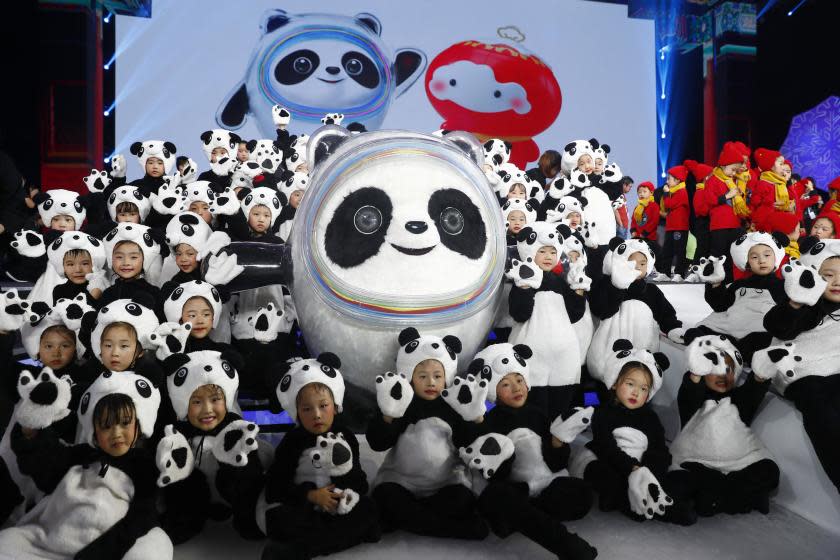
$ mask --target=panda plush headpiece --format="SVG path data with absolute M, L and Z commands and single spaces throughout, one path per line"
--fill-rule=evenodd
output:
M 96 238 L 79 231 L 64 232 L 51 243 L 47 247 L 46 251 L 48 260 L 53 268 L 61 278 L 66 278 L 63 266 L 63 261 L 67 252 L 73 250 L 86 250 L 90 255 L 94 272 L 103 269 L 107 260 L 104 243 Z
M 521 184 L 525 187 L 525 199 L 536 199 L 539 203 L 543 200 L 545 195 L 543 187 L 539 182 L 533 180 L 521 169 L 511 163 L 504 163 L 498 167 L 497 174 L 500 178 L 499 183 L 495 187 L 499 196 L 503 198 L 507 197 L 513 185 Z
M 321 383 L 329 387 L 333 395 L 336 411 L 340 413 L 342 411 L 345 388 L 343 377 L 339 369 L 341 365 L 340 359 L 334 354 L 327 352 L 321 354 L 315 359 L 291 359 L 282 366 L 280 381 L 276 388 L 276 395 L 282 407 L 296 423 L 297 421 L 297 409 L 296 402 L 299 392 L 307 385 L 311 383 Z
M 648 402 L 663 385 L 663 374 L 670 364 L 665 354 L 659 352 L 655 354 L 645 349 L 634 348 L 632 342 L 626 339 L 618 339 L 612 344 L 612 349 L 607 358 L 603 382 L 610 390 L 616 382 L 623 367 L 629 362 L 640 362 L 650 371 L 653 383 L 648 396 Z
M 560 213 L 562 219 L 566 224 L 570 213 L 576 212 L 580 214 L 581 218 L 581 225 L 583 222 L 584 212 L 582 203 L 577 198 L 570 196 L 563 196 L 558 202 L 555 209 L 556 212 Z
M 530 347 L 523 344 L 500 343 L 490 345 L 476 354 L 468 368 L 468 372 L 487 381 L 489 390 L 487 397 L 492 403 L 497 401 L 497 385 L 507 374 L 518 373 L 524 378 L 526 384 L 530 389 L 529 368 L 526 360 L 531 358 L 533 354 Z
M 542 221 L 538 221 L 523 228 L 517 235 L 517 249 L 521 259 L 534 258 L 541 247 L 548 246 L 555 248 L 558 260 L 562 252 L 563 245 L 565 238 L 571 235 L 571 230 L 566 226 L 562 224 L 555 224 Z
M 507 164 L 510 156 L 511 144 L 500 139 L 494 138 L 484 142 L 483 147 L 485 163 L 492 166 L 493 168 L 497 168 L 503 164 Z
M 213 311 L 213 328 L 217 327 L 221 315 L 222 305 L 220 294 L 212 284 L 199 280 L 191 280 L 181 284 L 173 290 L 171 294 L 167 297 L 164 303 L 164 313 L 167 321 L 178 323 L 181 321 L 183 307 L 188 300 L 194 297 L 205 298 Z
M 158 158 L 163 162 L 165 173 L 169 174 L 176 160 L 177 147 L 171 142 L 159 140 L 146 140 L 141 142 L 134 142 L 130 147 L 130 153 L 137 157 L 141 169 L 145 172 L 145 166 L 148 159 L 152 157 Z
M 801 254 L 799 259 L 805 266 L 809 265 L 819 270 L 825 260 L 832 257 L 836 257 L 840 256 L 840 239 L 817 240 L 816 238 L 806 238 L 800 245 Z
M 568 177 L 572 171 L 577 168 L 579 158 L 585 154 L 589 155 L 594 159 L 595 155 L 591 143 L 586 140 L 576 140 L 569 143 L 565 146 L 561 155 L 561 171 Z
M 299 142 L 293 146 L 291 151 L 286 156 L 285 161 L 285 165 L 287 169 L 294 172 L 300 164 L 307 162 L 306 146 L 305 142 Z
M 234 159 L 238 149 L 238 145 L 241 141 L 240 137 L 234 133 L 224 129 L 214 129 L 203 132 L 200 136 L 202 143 L 202 149 L 209 162 L 212 157 L 212 151 L 216 148 L 224 148 L 227 152 L 228 157 Z
M 788 242 L 786 237 L 780 233 L 751 232 L 742 235 L 731 244 L 730 251 L 733 264 L 742 270 L 746 271 L 748 264 L 748 254 L 751 248 L 761 244 L 766 245 L 772 249 L 775 257 L 775 267 L 777 270 L 785 254 L 784 248 Z
M 139 189 L 131 185 L 128 185 L 118 188 L 113 191 L 108 198 L 107 203 L 109 214 L 112 220 L 116 222 L 117 218 L 117 207 L 124 202 L 130 202 L 137 206 L 141 222 L 145 220 L 151 209 L 151 200 L 147 197 L 143 195 Z
M 734 371 L 736 378 L 741 373 L 743 366 L 743 358 L 741 354 L 735 347 L 727 336 L 721 335 L 708 335 L 695 338 L 685 349 L 689 371 L 698 375 L 723 375 L 727 373 L 727 365 L 723 354 L 729 355 L 734 364 Z
M 602 159 L 605 166 L 608 162 L 608 155 L 611 150 L 609 145 L 600 143 L 597 139 L 593 138 L 589 141 L 592 148 L 593 154 L 593 164 L 595 159 Z
M 398 338 L 400 347 L 397 354 L 396 363 L 397 372 L 402 374 L 411 381 L 416 366 L 421 362 L 430 359 L 437 360 L 442 364 L 445 374 L 445 382 L 447 387 L 451 386 L 457 371 L 457 358 L 462 349 L 462 344 L 458 337 L 451 335 L 441 337 L 430 335 L 420 335 L 416 328 L 410 327 L 401 331 Z
M 145 305 L 131 299 L 118 299 L 103 306 L 96 315 L 94 321 L 90 327 L 91 331 L 90 340 L 91 351 L 98 360 L 101 353 L 101 337 L 106 327 L 115 322 L 123 322 L 131 324 L 135 329 L 139 345 L 145 349 L 155 348 L 150 340 L 150 335 L 158 328 L 159 324 L 157 316 L 153 310 Z
M 248 191 L 240 191 L 240 196 L 244 195 L 241 201 L 241 208 L 246 220 L 248 220 L 251 209 L 259 205 L 265 206 L 269 209 L 271 216 L 271 230 L 280 214 L 281 208 L 281 203 L 277 191 L 269 187 L 257 187 Z
M 257 163 L 261 169 L 271 173 L 277 172 L 281 167 L 284 161 L 284 154 L 275 141 L 268 139 L 261 139 L 257 140 L 250 140 L 247 144 L 249 152 L 249 161 Z
M 610 241 L 609 250 L 605 258 L 603 269 L 604 274 L 610 274 L 615 262 L 621 260 L 628 261 L 631 255 L 638 252 L 644 255 L 647 259 L 647 271 L 654 271 L 655 257 L 648 243 L 642 240 L 636 239 L 624 239 L 616 237 Z M 605 262 L 609 259 L 609 263 Z
M 79 198 L 79 193 L 64 189 L 52 189 L 35 195 L 34 200 L 36 202 L 39 215 L 45 227 L 49 228 L 53 218 L 57 216 L 64 215 L 72 217 L 75 222 L 75 229 L 80 230 L 86 217 L 86 209 Z
M 27 354 L 33 359 L 38 359 L 38 355 L 41 337 L 46 329 L 50 327 L 59 325 L 66 326 L 59 313 L 51 309 L 44 311 L 47 307 L 44 302 L 35 302 L 32 308 L 40 308 L 39 312 L 34 312 L 30 313 L 20 327 L 20 335 L 23 346 Z M 80 347 L 77 336 L 77 355 L 83 347 Z
M 231 188 L 252 188 L 254 185 L 254 179 L 258 176 L 262 175 L 265 171 L 261 165 L 255 161 L 248 160 L 248 161 L 237 163 L 231 174 Z
M 160 391 L 147 378 L 130 371 L 115 373 L 106 370 L 99 376 L 81 397 L 77 414 L 81 430 L 76 441 L 96 446 L 93 414 L 99 401 L 106 396 L 113 394 L 123 394 L 131 398 L 135 409 L 135 417 L 138 422 L 141 434 L 146 438 L 151 438 L 153 434 L 161 399 Z
M 285 180 L 277 183 L 278 191 L 284 195 L 287 204 L 290 199 L 292 193 L 298 190 L 305 191 L 309 181 L 309 175 L 304 172 L 294 172 L 287 176 Z
M 239 383 L 238 373 L 225 352 L 205 350 L 181 354 L 173 354 L 164 363 L 167 373 L 167 388 L 172 407 L 178 420 L 183 420 L 187 418 L 190 397 L 197 388 L 206 385 L 216 385 L 222 388 L 225 395 L 226 407 L 228 412 L 236 412 L 240 410 L 237 400 Z
M 183 186 L 183 194 L 184 200 L 182 205 L 183 209 L 187 209 L 191 203 L 197 201 L 206 203 L 209 205 L 213 203 L 216 197 L 212 185 L 209 181 L 195 181 Z
M 510 199 L 506 200 L 502 207 L 502 213 L 504 217 L 506 228 L 508 225 L 508 216 L 514 211 L 521 211 L 525 216 L 525 225 L 535 223 L 537 219 L 537 212 L 533 207 L 531 203 L 525 200 L 516 198 L 518 199 Z
M 150 272 L 157 270 L 161 253 L 161 248 L 157 241 L 152 237 L 151 229 L 147 226 L 140 224 L 121 222 L 104 237 L 107 262 L 109 268 L 112 268 L 113 254 L 114 247 L 121 241 L 130 241 L 136 243 L 140 248 L 144 256 L 143 269 L 144 274 L 149 275 Z
M 173 250 L 178 245 L 182 243 L 188 244 L 197 250 L 201 249 L 207 240 L 213 232 L 211 228 L 202 217 L 193 212 L 187 211 L 182 211 L 171 218 L 166 226 L 165 237 L 166 244 Z

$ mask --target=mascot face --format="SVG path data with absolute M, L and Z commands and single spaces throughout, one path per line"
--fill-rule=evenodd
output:
M 488 331 L 499 300 L 505 248 L 504 230 L 498 204 L 476 162 L 483 162 L 482 146 L 468 134 L 456 133 L 444 139 L 406 132 L 377 132 L 356 136 L 332 125 L 317 131 L 309 143 L 310 159 L 316 165 L 294 225 L 292 255 L 294 270 L 292 291 L 301 324 L 316 352 L 328 349 L 351 360 L 342 367 L 347 379 L 372 391 L 374 373 L 393 368 L 399 332 L 408 325 L 429 333 L 454 334 L 464 341 L 465 352 L 475 352 Z

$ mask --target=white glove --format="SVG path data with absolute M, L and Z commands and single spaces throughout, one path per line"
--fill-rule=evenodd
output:
M 110 287 L 111 283 L 108 276 L 108 272 L 103 269 L 89 273 L 85 277 L 88 284 L 87 289 L 90 291 L 96 289 L 103 291 Z
M 800 260 L 792 260 L 782 267 L 782 274 L 784 278 L 784 289 L 791 301 L 805 305 L 812 306 L 816 304 L 822 297 L 828 284 L 821 276 L 815 267 L 802 264 Z
M 21 230 L 14 234 L 14 240 L 10 244 L 21 256 L 29 258 L 36 258 L 46 254 L 46 248 L 43 237 L 41 234 L 31 230 Z
M 667 334 L 668 339 L 678 344 L 684 345 L 685 343 L 684 336 L 686 332 L 685 328 L 678 327 L 670 330 Z
M 83 178 L 83 181 L 89 192 L 93 193 L 102 192 L 112 183 L 111 179 L 108 175 L 107 171 L 99 171 L 93 168 L 88 176 Z
M 635 268 L 635 264 L 631 261 L 618 257 L 612 259 L 611 273 L 610 276 L 612 285 L 619 289 L 626 289 L 635 281 L 640 278 L 640 271 Z
M 253 331 L 253 338 L 259 342 L 266 343 L 276 340 L 278 334 L 285 325 L 283 319 L 284 311 L 282 307 L 277 306 L 272 302 L 265 306 L 259 308 L 255 316 L 249 317 L 248 322 L 252 325 Z
M 62 321 L 67 328 L 77 333 L 81 328 L 83 316 L 90 312 L 95 312 L 95 309 L 87 303 L 87 297 L 83 292 L 71 299 L 61 298 L 57 301 L 52 310 Z
M 486 479 L 490 479 L 498 470 L 501 465 L 513 455 L 515 447 L 511 439 L 504 435 L 497 433 L 490 433 L 481 436 L 468 446 L 459 448 L 459 456 L 468 468 L 478 471 Z
M 489 389 L 487 381 L 482 378 L 477 378 L 469 374 L 466 379 L 459 377 L 455 378 L 451 387 L 444 389 L 441 393 L 442 399 L 466 421 L 471 422 L 483 417 L 486 411 L 486 400 Z
M 0 331 L 10 332 L 20 329 L 24 321 L 30 319 L 29 303 L 20 298 L 17 289 L 10 289 L 0 294 Z
M 223 253 L 218 255 L 211 255 L 209 258 L 209 264 L 204 280 L 209 283 L 215 286 L 225 285 L 234 279 L 244 271 L 244 267 L 238 264 L 238 256 Z
M 400 418 L 404 415 L 412 400 L 414 393 L 409 381 L 401 374 L 397 374 L 393 372 L 388 372 L 383 376 L 381 375 L 376 377 L 376 393 L 378 406 L 383 415 L 393 418 Z
M 230 237 L 227 233 L 219 231 L 214 231 L 205 242 L 199 251 L 197 256 L 198 260 L 202 260 L 208 256 L 217 254 L 221 249 L 229 245 L 231 241 Z
M 619 448 L 625 453 L 640 462 L 648 446 L 648 438 L 644 433 L 636 429 L 629 427 L 621 427 L 613 430 L 612 434 Z
M 321 123 L 325 125 L 328 124 L 341 125 L 345 114 L 333 113 L 327 113 L 321 119 Z
M 359 494 L 350 488 L 341 490 L 336 488 L 336 491 L 341 491 L 342 496 L 339 502 L 335 513 L 339 515 L 345 515 L 351 512 L 360 499 Z
M 240 211 L 241 206 L 234 189 L 227 187 L 222 193 L 218 194 L 210 205 L 210 212 L 215 215 L 234 215 Z
M 184 351 L 192 327 L 192 323 L 188 322 L 181 324 L 173 322 L 166 322 L 159 325 L 149 337 L 150 342 L 157 348 L 155 354 L 158 360 L 164 360 L 173 354 L 185 352 Z
M 194 466 L 194 456 L 191 448 L 184 435 L 177 431 L 173 425 L 169 423 L 164 430 L 164 436 L 159 442 L 156 449 L 155 461 L 160 474 L 157 480 L 157 485 L 162 488 L 168 485 L 185 479 L 192 473 Z
M 724 264 L 726 260 L 726 255 L 719 257 L 704 257 L 700 259 L 699 264 L 690 266 L 690 272 L 697 274 L 702 283 L 717 284 L 723 282 L 725 278 L 725 273 Z
M 594 412 L 594 407 L 575 407 L 575 412 L 565 420 L 559 414 L 550 426 L 550 433 L 560 441 L 569 444 L 573 442 L 579 434 L 586 430 L 591 424 L 591 418 Z
M 29 370 L 23 370 L 18 378 L 17 387 L 20 400 L 15 409 L 14 420 L 23 427 L 31 429 L 43 429 L 61 420 L 70 414 L 69 404 L 71 399 L 71 382 L 69 376 L 57 378 L 50 367 L 44 367 L 39 374 L 33 373 Z M 32 393 L 36 393 L 35 399 L 32 398 Z M 46 403 L 47 399 L 52 402 Z
M 565 196 L 567 196 L 574 192 L 574 187 L 568 179 L 561 175 L 557 175 L 559 176 L 551 183 L 547 193 L 549 197 L 559 200 Z
M 272 117 L 274 124 L 277 128 L 284 129 L 288 126 L 290 122 L 291 116 L 290 112 L 285 108 L 278 104 L 272 107 Z
M 235 420 L 217 434 L 212 452 L 215 458 L 221 463 L 242 467 L 248 465 L 248 454 L 257 449 L 258 445 L 256 438 L 259 432 L 258 425 L 242 420 Z
M 628 494 L 631 510 L 638 515 L 643 516 L 647 519 L 651 519 L 656 515 L 663 515 L 666 508 L 672 505 L 673 501 L 664 491 L 656 478 L 646 466 L 632 471 L 628 478 Z
M 586 265 L 583 258 L 579 258 L 577 261 L 569 263 L 569 267 L 567 275 L 567 281 L 571 289 L 578 290 L 589 291 L 591 287 L 592 281 L 590 277 L 585 272 Z
M 543 271 L 533 263 L 533 259 L 529 256 L 524 262 L 514 259 L 511 262 L 511 269 L 505 273 L 506 278 L 512 280 L 517 287 L 538 289 L 542 283 L 543 277 Z
M 173 189 L 180 187 L 182 184 L 182 176 L 177 171 L 171 175 L 169 175 L 164 177 L 164 183 L 168 188 Z
M 309 453 L 310 459 L 313 466 L 318 469 L 324 469 L 330 477 L 335 477 L 342 476 L 350 472 L 353 466 L 353 456 L 352 451 L 343 434 L 336 434 L 328 431 L 326 434 L 317 436 L 315 446 Z
M 795 343 L 787 342 L 782 345 L 765 348 L 754 353 L 751 363 L 753 373 L 758 379 L 765 380 L 777 377 L 786 386 L 797 379 L 796 372 L 797 364 L 803 360 L 802 356 L 795 354 L 796 348 Z
M 225 176 L 230 174 L 236 164 L 236 159 L 226 155 L 221 157 L 215 162 L 210 163 L 211 168 L 214 173 L 219 176 Z
M 563 213 L 559 211 L 552 209 L 548 209 L 546 212 L 546 217 L 545 221 L 548 223 L 555 223 L 563 221 Z
M 182 189 L 176 186 L 170 186 L 169 183 L 165 183 L 158 188 L 158 193 L 152 193 L 149 198 L 153 209 L 159 214 L 164 215 L 174 215 L 182 210 L 186 198 Z
M 121 178 L 125 177 L 126 173 L 127 166 L 125 157 L 121 154 L 115 154 L 111 159 L 111 169 L 110 176 L 113 178 Z

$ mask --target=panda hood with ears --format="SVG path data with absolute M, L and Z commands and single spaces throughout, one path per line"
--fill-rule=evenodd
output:
M 49 228 L 53 218 L 60 215 L 64 215 L 72 217 L 75 222 L 75 229 L 80 230 L 86 217 L 86 209 L 79 197 L 77 192 L 64 189 L 53 189 L 41 192 L 35 195 L 33 199 L 37 205 L 38 212 L 45 227 Z
M 147 378 L 130 371 L 115 373 L 106 370 L 93 383 L 82 396 L 79 404 L 78 413 L 80 432 L 77 436 L 77 442 L 91 445 L 96 447 L 94 424 L 95 419 L 93 415 L 97 405 L 102 398 L 112 394 L 123 394 L 131 398 L 135 409 L 135 417 L 138 422 L 141 434 L 146 438 L 151 438 L 153 434 L 161 399 L 160 391 Z
M 269 209 L 271 216 L 271 225 L 270 230 L 273 231 L 274 225 L 279 217 L 282 206 L 280 198 L 277 191 L 269 187 L 260 186 L 252 189 L 243 189 L 239 194 L 241 201 L 241 208 L 246 220 L 249 220 L 250 212 L 254 207 L 261 205 Z
M 557 258 L 559 259 L 563 250 L 563 245 L 566 238 L 572 235 L 570 228 L 563 224 L 556 224 L 538 221 L 521 229 L 517 236 L 517 249 L 521 259 L 535 258 L 540 248 L 544 246 L 555 247 Z
M 117 207 L 124 202 L 129 202 L 137 206 L 141 223 L 146 219 L 151 209 L 151 201 L 148 197 L 143 195 L 139 189 L 131 185 L 127 185 L 113 190 L 107 200 L 107 204 L 109 215 L 115 223 L 117 219 Z
M 650 372 L 653 383 L 648 396 L 648 403 L 662 386 L 663 382 L 663 374 L 670 364 L 665 354 L 658 352 L 654 354 L 647 350 L 634 348 L 632 342 L 626 339 L 617 339 L 612 346 L 612 351 L 608 356 L 606 362 L 605 376 L 603 380 L 607 388 L 611 389 L 617 380 L 622 368 L 629 362 L 641 362 Z
M 436 360 L 442 364 L 445 374 L 445 382 L 447 387 L 451 386 L 457 372 L 457 356 L 461 351 L 462 347 L 460 339 L 451 335 L 441 337 L 430 335 L 421 335 L 414 327 L 408 327 L 401 332 L 398 339 L 400 346 L 397 355 L 396 363 L 397 373 L 403 374 L 407 379 L 411 380 L 415 369 L 418 364 L 426 360 Z
M 297 421 L 297 398 L 300 391 L 307 385 L 311 383 L 321 383 L 330 388 L 333 396 L 336 412 L 342 412 L 345 389 L 344 381 L 340 371 L 341 363 L 339 358 L 334 354 L 328 352 L 320 354 L 316 359 L 308 359 L 292 358 L 279 367 L 280 380 L 276 388 L 276 395 L 282 407 L 296 423 Z
M 224 393 L 227 411 L 238 413 L 240 409 L 237 400 L 239 381 L 238 374 L 226 352 L 205 350 L 183 354 L 174 354 L 164 361 L 164 367 L 167 373 L 167 388 L 172 407 L 178 420 L 187 420 L 190 398 L 194 391 L 203 385 L 218 385 Z
M 165 174 L 169 174 L 176 160 L 176 146 L 171 142 L 159 140 L 147 140 L 140 142 L 134 142 L 130 147 L 130 153 L 137 157 L 140 166 L 144 173 L 147 160 L 151 157 L 159 158 L 163 163 Z
M 63 266 L 64 257 L 68 251 L 75 250 L 84 250 L 88 252 L 91 258 L 92 267 L 94 272 L 103 269 L 107 260 L 103 242 L 96 238 L 79 231 L 73 231 L 71 232 L 64 232 L 51 243 L 47 247 L 46 251 L 48 260 L 53 268 L 61 278 L 66 278 Z
M 529 368 L 526 360 L 532 357 L 532 351 L 530 347 L 524 344 L 499 343 L 489 345 L 475 356 L 468 369 L 468 373 L 486 380 L 489 388 L 487 398 L 490 402 L 497 402 L 497 385 L 507 374 L 518 373 L 524 378 L 526 384 L 530 389 Z
M 119 299 L 109 303 L 101 308 L 93 317 L 92 322 L 87 322 L 86 316 L 85 325 L 90 334 L 89 346 L 92 353 L 98 360 L 101 354 L 101 337 L 106 327 L 115 322 L 123 322 L 131 324 L 135 329 L 139 345 L 146 350 L 154 348 L 149 337 L 159 327 L 159 322 L 155 312 L 145 304 L 152 305 L 151 297 L 150 300 L 142 303 L 131 299 Z
M 589 141 L 583 140 L 576 140 L 569 143 L 565 146 L 561 155 L 561 171 L 568 177 L 573 170 L 577 168 L 579 158 L 583 155 L 590 155 L 594 161 L 595 155 L 593 147 Z
M 180 323 L 182 317 L 183 307 L 188 300 L 194 297 L 200 297 L 205 299 L 211 307 L 213 314 L 213 320 L 212 327 L 217 328 L 222 310 L 222 303 L 220 295 L 216 288 L 212 285 L 206 282 L 199 280 L 190 280 L 179 285 L 169 295 L 164 302 L 163 306 L 165 317 L 168 322 Z
M 780 233 L 751 232 L 742 235 L 731 244 L 730 251 L 733 264 L 742 270 L 748 270 L 748 256 L 750 249 L 758 245 L 766 245 L 774 252 L 775 266 L 777 270 L 785 255 L 784 247 L 788 244 L 787 236 Z
M 140 248 L 144 256 L 143 271 L 148 277 L 149 282 L 154 283 L 156 275 L 160 268 L 161 246 L 154 238 L 150 227 L 140 224 L 121 222 L 104 237 L 108 267 L 112 267 L 113 252 L 116 245 L 122 241 L 130 241 L 136 243 Z
M 202 149 L 209 162 L 211 161 L 212 153 L 215 148 L 224 148 L 227 152 L 229 158 L 235 158 L 239 143 L 241 142 L 241 138 L 237 134 L 224 129 L 214 129 L 203 132 L 200 136 L 202 143 Z

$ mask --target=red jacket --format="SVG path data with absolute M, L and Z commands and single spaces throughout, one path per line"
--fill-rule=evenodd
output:
M 657 230 L 660 219 L 660 210 L 659 206 L 655 201 L 651 201 L 645 208 L 640 224 L 636 221 L 634 212 L 631 219 L 631 236 L 635 238 L 640 238 L 652 241 L 657 241 Z
M 666 224 L 666 231 L 687 231 L 689 228 L 689 202 L 687 190 L 683 188 L 674 193 L 664 193 L 662 201 L 667 211 Z
M 796 214 L 802 224 L 805 209 L 819 203 L 821 199 L 818 194 L 814 191 L 810 193 L 805 192 L 805 181 L 800 181 L 789 187 L 789 190 L 795 198 L 796 202 Z
M 698 184 L 698 187 L 695 191 L 692 201 L 692 205 L 694 209 L 695 216 L 699 218 L 708 218 L 709 214 L 709 207 L 705 199 L 704 193 L 705 184 L 703 183 L 703 188 L 699 188 L 701 184 Z
M 731 229 L 741 228 L 741 220 L 734 212 L 731 200 L 726 200 L 725 196 L 729 190 L 726 184 L 720 179 L 713 174 L 705 181 L 705 187 L 702 192 L 704 197 L 705 204 L 709 208 L 710 226 L 710 230 Z

